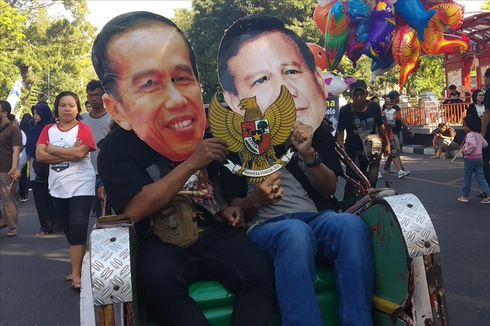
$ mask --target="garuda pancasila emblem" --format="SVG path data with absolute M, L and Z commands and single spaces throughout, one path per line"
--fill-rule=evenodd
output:
M 245 112 L 242 116 L 222 106 L 216 96 L 214 96 L 209 109 L 209 121 L 213 136 L 224 140 L 227 144 L 230 151 L 239 153 L 242 157 L 243 167 L 228 160 L 225 166 L 235 174 L 249 176 L 249 183 L 259 183 L 268 175 L 272 174 L 288 163 L 294 153 L 289 149 L 279 160 L 276 156 L 273 147 L 282 144 L 287 140 L 296 121 L 296 110 L 293 97 L 284 84 L 276 101 L 262 114 L 255 97 L 241 99 L 239 106 Z

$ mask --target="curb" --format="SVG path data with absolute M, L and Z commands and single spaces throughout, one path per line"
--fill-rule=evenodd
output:
M 402 153 L 413 154 L 428 155 L 432 156 L 435 155 L 435 149 L 432 147 L 421 145 L 403 145 L 402 148 Z M 461 152 L 458 156 L 458 158 L 462 158 Z M 455 151 L 452 152 L 455 153 Z

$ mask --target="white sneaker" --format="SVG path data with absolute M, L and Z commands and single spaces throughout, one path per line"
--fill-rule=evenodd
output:
M 400 179 L 410 174 L 410 171 L 409 171 L 402 170 L 398 171 L 398 178 Z
M 382 179 L 383 177 L 381 173 L 382 172 L 378 172 L 378 179 Z

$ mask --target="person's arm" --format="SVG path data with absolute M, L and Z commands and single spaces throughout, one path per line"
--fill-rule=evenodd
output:
M 339 145 L 339 146 L 344 147 L 345 131 L 343 130 L 337 130 L 337 134 L 336 138 L 337 142 Z
M 79 144 L 77 141 L 74 147 L 62 148 L 64 147 L 58 147 L 51 144 L 46 145 L 45 149 L 46 153 L 50 154 L 54 156 L 62 159 L 65 161 L 69 161 L 76 162 L 81 160 L 86 157 L 90 150 L 88 146 L 83 144 Z
M 21 152 L 19 158 L 18 170 L 21 171 L 27 163 L 28 159 L 28 156 L 26 152 L 25 147 Z
M 37 161 L 51 164 L 55 164 L 60 163 L 66 161 L 66 160 L 62 158 L 48 153 L 46 150 L 47 145 L 43 144 L 38 144 L 36 147 L 36 159 Z
M 313 134 L 313 127 L 297 122 L 292 134 L 291 139 L 292 143 L 302 158 L 306 166 L 305 170 L 305 174 L 312 186 L 326 198 L 330 198 L 331 195 L 335 193 L 337 180 L 334 172 L 321 162 L 319 155 L 312 146 Z M 318 162 L 317 166 L 311 167 L 306 165 L 315 163 Z
M 18 169 L 19 159 L 21 148 L 21 146 L 13 146 L 12 161 L 12 163 L 10 171 L 8 173 L 15 182 L 20 176 L 20 170 Z
M 155 182 L 145 186 L 131 199 L 123 210 L 132 220 L 136 223 L 162 209 L 172 199 L 194 172 L 205 167 L 213 161 L 224 161 L 226 154 L 226 143 L 216 138 L 210 138 L 202 141 L 191 156 L 185 161 L 180 164 L 163 178 Z
M 476 150 L 477 141 L 475 136 L 473 134 L 469 133 L 468 133 L 465 139 L 465 144 L 462 151 L 466 155 L 468 155 L 472 153 Z

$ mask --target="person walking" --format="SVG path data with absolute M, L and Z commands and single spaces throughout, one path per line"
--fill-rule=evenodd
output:
M 391 151 L 387 158 L 386 162 L 384 166 L 385 175 L 390 174 L 390 165 L 392 161 L 394 165 L 397 170 L 397 175 L 399 179 L 400 179 L 410 174 L 410 171 L 404 170 L 401 163 L 400 154 L 400 146 L 399 139 L 396 132 L 397 128 L 397 125 L 400 121 L 400 110 L 398 110 L 394 107 L 395 103 L 390 99 L 386 99 L 382 112 L 382 116 L 388 140 L 390 141 Z
M 54 116 L 59 119 L 56 124 L 45 126 L 38 140 L 36 148 L 36 159 L 41 162 L 49 163 L 50 167 L 48 181 L 49 189 L 57 217 L 62 221 L 64 231 L 70 247 L 72 289 L 79 291 L 80 287 L 82 258 L 85 252 L 88 224 L 91 205 L 95 192 L 95 174 L 90 159 L 89 152 L 95 150 L 95 142 L 89 125 L 79 122 L 81 107 L 79 99 L 75 93 L 68 91 L 63 91 L 56 96 Z
M 102 84 L 97 80 L 91 80 L 86 87 L 87 98 L 91 108 L 91 111 L 86 113 L 82 116 L 82 121 L 91 127 L 95 142 L 97 146 L 96 150 L 90 153 L 91 162 L 96 174 L 96 190 L 97 194 L 94 198 L 92 205 L 92 210 L 97 218 L 101 216 L 107 206 L 105 189 L 98 174 L 97 161 L 99 150 L 99 143 L 106 136 L 109 131 L 112 120 L 111 116 L 107 112 L 103 104 L 102 99 L 104 92 Z
M 55 123 L 51 110 L 46 103 L 40 102 L 33 106 L 34 122 L 34 126 L 29 132 L 27 136 L 27 140 L 25 149 L 31 163 L 31 170 L 30 174 L 33 175 L 31 182 L 35 205 L 40 225 L 40 231 L 34 236 L 37 238 L 43 237 L 51 233 L 56 232 L 60 225 L 59 221 L 55 217 L 54 209 L 48 186 L 49 164 L 40 162 L 36 160 L 36 145 L 42 131 L 46 125 Z
M 8 226 L 8 230 L 7 237 L 17 236 L 18 208 L 18 181 L 20 177 L 20 172 L 18 169 L 19 157 L 22 145 L 22 138 L 20 130 L 14 122 L 15 118 L 11 113 L 12 109 L 10 103 L 6 101 L 0 101 L 0 200 L 2 204 L 2 209 L 0 215 L 0 229 Z
M 473 174 L 474 174 L 482 192 L 488 195 L 479 202 L 483 204 L 490 204 L 490 188 L 484 177 L 483 169 L 482 149 L 488 146 L 488 144 L 481 134 L 481 123 L 478 117 L 472 115 L 468 115 L 464 119 L 463 127 L 466 134 L 463 150 L 464 158 L 464 183 L 462 191 L 462 196 L 458 197 L 458 202 L 468 203 L 471 189 L 471 183 Z

